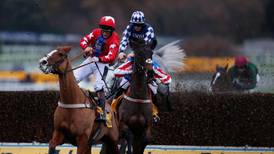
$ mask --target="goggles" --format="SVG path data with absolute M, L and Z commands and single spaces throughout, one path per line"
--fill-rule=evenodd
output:
M 102 32 L 108 32 L 110 33 L 114 30 L 108 29 L 102 29 L 101 27 Z
M 133 25 L 137 27 L 141 27 L 145 24 L 141 23 L 134 23 Z
M 113 32 L 115 30 L 113 28 L 108 26 L 102 26 L 104 25 L 100 26 L 100 28 L 102 31 L 103 32 Z

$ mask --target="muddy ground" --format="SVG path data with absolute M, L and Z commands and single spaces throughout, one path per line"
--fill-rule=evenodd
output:
M 170 100 L 172 105 L 173 111 L 168 111 L 163 101 L 159 102 L 161 122 L 153 129 L 153 140 L 151 144 L 178 145 L 195 145 L 228 146 L 259 146 L 274 147 L 274 94 L 267 94 L 259 93 L 239 95 L 231 94 L 212 94 L 197 92 L 186 92 L 182 93 L 172 93 Z M 59 93 L 55 91 L 43 91 L 39 92 L 0 92 L 0 142 L 32 142 L 34 141 L 47 143 L 51 137 L 52 129 L 53 112 L 56 107 Z M 165 100 L 163 99 L 159 97 L 160 100 Z

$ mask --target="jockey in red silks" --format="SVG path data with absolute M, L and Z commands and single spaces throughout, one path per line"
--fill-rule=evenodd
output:
M 74 71 L 74 74 L 77 82 L 79 82 L 90 75 L 94 74 L 96 78 L 96 83 L 95 81 L 94 89 L 98 96 L 98 104 L 102 109 L 103 111 L 98 118 L 98 120 L 106 120 L 105 109 L 105 95 L 104 91 L 105 85 L 101 75 L 104 71 L 104 67 L 108 67 L 109 64 L 114 62 L 118 54 L 119 46 L 119 37 L 115 30 L 115 21 L 113 17 L 109 16 L 105 16 L 100 19 L 99 28 L 94 29 L 88 34 L 83 37 L 80 41 L 80 46 L 83 50 L 85 58 L 86 58 L 81 65 L 91 63 Z
M 139 40 L 146 42 L 146 44 L 151 45 L 148 47 L 152 50 L 151 51 L 156 48 L 157 42 L 153 28 L 147 23 L 145 21 L 144 13 L 140 11 L 134 11 L 131 17 L 130 24 L 128 25 L 123 33 L 123 37 L 121 43 L 120 41 L 119 54 L 119 60 L 124 60 L 126 57 L 125 51 L 130 41 L 134 41 Z M 129 86 L 129 82 L 128 82 L 130 74 L 132 73 L 132 65 L 134 60 L 134 56 L 131 52 L 128 57 L 129 57 L 127 61 L 116 69 L 113 74 L 117 77 L 124 77 L 120 85 L 124 89 L 125 89 Z M 154 78 L 157 83 L 160 83 L 167 84 L 171 83 L 171 77 L 166 73 L 162 71 L 155 61 L 150 59 L 145 61 L 150 61 L 152 64 L 152 71 L 148 71 L 148 74 L 147 74 L 149 78 Z M 153 81 L 153 82 L 149 83 L 149 87 L 150 87 L 154 95 L 154 99 L 157 93 L 157 89 L 158 85 Z M 159 118 L 156 114 L 154 117 L 158 118 L 159 121 Z

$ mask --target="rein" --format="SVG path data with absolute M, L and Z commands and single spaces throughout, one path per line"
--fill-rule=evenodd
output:
M 80 65 L 76 67 L 71 69 L 67 69 L 67 66 L 64 72 L 61 73 L 64 74 L 65 74 L 72 71 L 80 68 L 84 66 L 88 65 L 95 62 L 93 62 L 93 61 L 82 65 Z M 83 54 L 84 53 L 79 53 L 79 54 L 74 57 L 73 57 L 70 59 L 69 60 L 70 62 L 71 60 L 71 62 L 80 58 Z M 53 65 L 53 66 L 57 66 L 59 64 L 64 61 L 64 60 L 67 56 L 68 55 L 64 56 Z
M 90 64 L 94 62 L 93 61 L 82 65 L 80 65 L 74 68 L 68 70 L 67 69 L 65 73 L 67 73 L 82 67 Z M 73 57 L 70 59 L 68 59 L 72 62 L 75 60 L 79 59 L 83 54 L 82 52 L 80 53 L 74 57 Z
M 84 102 L 85 103 L 67 104 L 63 103 L 60 101 L 58 101 L 58 106 L 63 108 L 70 109 L 74 109 L 89 108 L 94 109 L 96 106 L 95 102 L 94 104 L 94 99 L 90 98 L 81 88 L 82 93 L 86 96 L 84 97 L 89 99 L 91 103 L 90 104 L 86 103 L 85 104 L 86 98 Z M 58 65 L 64 61 L 68 56 L 66 54 L 61 57 L 57 62 L 52 65 L 53 70 L 62 74 L 62 75 L 66 75 L 66 73 L 79 68 L 91 63 L 92 62 L 82 65 L 81 65 L 75 68 L 71 69 L 68 70 L 68 65 L 69 61 L 73 61 L 77 59 L 81 56 L 82 56 L 82 52 L 74 57 L 68 60 L 67 61 L 66 66 L 64 71 L 60 70 L 58 67 Z
M 95 62 L 92 62 L 94 61 L 88 63 L 81 65 L 80 65 L 76 67 L 65 71 L 64 73 L 67 73 L 80 68 L 84 66 L 88 65 Z

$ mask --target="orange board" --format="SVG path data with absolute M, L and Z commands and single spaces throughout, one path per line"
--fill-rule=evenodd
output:
M 234 58 L 232 57 L 221 57 L 223 58 L 217 57 L 213 58 L 205 57 L 187 57 L 185 61 L 185 67 L 183 71 L 184 72 L 195 72 L 199 73 L 214 72 L 216 67 L 216 65 L 223 66 L 227 65 L 232 66 L 234 61 Z

